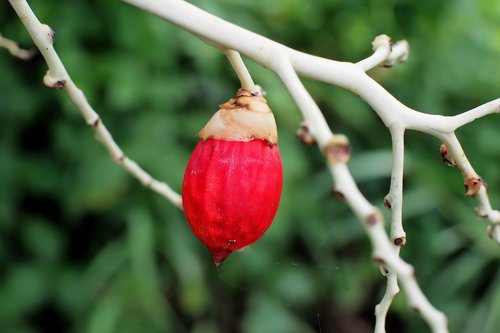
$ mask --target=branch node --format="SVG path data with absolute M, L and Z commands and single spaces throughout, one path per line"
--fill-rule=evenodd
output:
M 143 186 L 147 188 L 152 188 L 154 181 L 155 180 L 151 177 L 148 178 L 148 179 L 143 182 Z
M 478 192 L 482 185 L 483 186 L 487 189 L 487 185 L 482 178 L 478 177 L 472 177 L 466 180 L 465 184 L 464 184 L 466 192 L 465 193 L 466 196 L 473 196 Z
M 380 271 L 382 275 L 382 276 L 386 277 L 390 272 L 388 268 L 384 265 L 380 265 Z
M 372 258 L 373 261 L 377 264 L 381 266 L 385 266 L 386 263 L 385 260 L 381 257 L 377 255 L 374 255 Z
M 57 89 L 61 89 L 65 87 L 67 80 L 63 78 L 61 78 L 53 77 L 50 72 L 50 69 L 43 78 L 43 82 L 47 87 Z
M 307 145 L 311 145 L 316 144 L 316 141 L 314 137 L 311 133 L 308 126 L 307 122 L 303 121 L 300 125 L 296 132 L 296 137 L 303 143 Z
M 100 117 L 98 116 L 96 116 L 95 120 L 94 120 L 88 124 L 91 127 L 95 129 L 96 128 L 100 125 L 101 121 Z
M 392 204 L 388 197 L 388 195 L 384 197 L 384 199 L 383 204 L 386 209 L 390 210 L 392 208 Z
M 493 224 L 489 224 L 486 231 L 488 237 L 491 239 L 495 240 L 500 239 L 500 224 L 495 224 L 491 223 Z
M 336 189 L 333 189 L 332 193 L 335 199 L 341 203 L 345 203 L 346 202 L 346 198 L 344 194 L 340 190 Z
M 456 162 L 455 160 L 444 144 L 441 144 L 440 148 L 440 152 L 442 157 L 443 162 L 447 165 L 451 167 L 452 167 L 456 166 Z
M 43 29 L 47 30 L 46 31 L 46 36 L 47 36 L 50 43 L 53 44 L 55 42 L 56 34 L 54 30 L 48 25 L 46 24 L 42 24 Z
M 382 217 L 381 213 L 377 210 L 374 211 L 366 216 L 364 220 L 367 225 L 370 226 L 374 226 L 381 222 L 382 221 Z
M 375 38 L 372 42 L 372 46 L 373 46 L 372 50 L 375 51 L 379 48 L 382 47 L 387 47 L 390 49 L 392 46 L 392 40 L 388 35 L 384 34 L 383 34 L 375 37 Z
M 113 160 L 118 164 L 123 164 L 124 161 L 126 157 L 124 154 L 120 154 L 122 155 L 114 156 L 113 155 Z
M 345 135 L 339 134 L 335 134 L 332 138 L 323 148 L 325 157 L 326 156 L 327 160 L 330 164 L 345 163 L 349 161 L 351 156 L 351 151 L 348 139 Z
M 489 215 L 488 211 L 483 211 L 482 207 L 476 207 L 475 210 L 476 215 L 481 218 L 483 218 L 485 219 L 489 217 Z
M 420 314 L 420 309 L 415 304 L 411 304 L 410 303 L 409 308 L 419 314 Z
M 382 65 L 382 66 L 386 68 L 390 68 L 397 64 L 398 63 L 402 63 L 407 61 L 409 57 L 410 50 L 410 46 L 408 42 L 406 40 L 402 40 L 393 44 L 391 48 L 392 49 L 391 53 L 388 58 Z
M 402 236 L 404 237 L 398 237 L 393 240 L 394 245 L 401 247 L 402 247 L 406 245 L 406 237 Z

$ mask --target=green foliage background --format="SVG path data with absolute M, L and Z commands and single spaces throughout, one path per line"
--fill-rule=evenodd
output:
M 274 74 L 248 61 L 254 79 L 265 88 L 278 123 L 285 178 L 281 207 L 272 227 L 258 243 L 231 256 L 219 271 L 212 267 L 208 252 L 191 233 L 181 211 L 142 186 L 111 161 L 64 92 L 47 89 L 41 81 L 47 67 L 40 56 L 24 63 L 0 49 L 0 333 L 81 332 L 91 333 L 136 332 L 353 333 L 371 332 L 374 324 L 373 308 L 384 293 L 385 281 L 371 258 L 371 248 L 362 228 L 349 209 L 331 198 L 331 178 L 316 147 L 302 145 L 295 139 L 295 131 L 301 119 L 297 107 Z M 233 96 L 239 84 L 223 54 L 174 26 L 119 1 L 37 0 L 29 1 L 41 21 L 56 30 L 56 48 L 74 81 L 78 84 L 126 153 L 153 175 L 180 190 L 184 168 L 196 141 L 196 133 L 221 103 Z M 459 1 L 359 0 L 352 1 L 238 0 L 197 1 L 192 2 L 223 18 L 305 52 L 340 60 L 357 61 L 371 54 L 371 40 L 382 32 L 396 39 L 407 38 L 412 48 L 409 61 L 392 69 L 375 69 L 369 73 L 406 105 L 429 113 L 453 115 L 500 96 L 500 5 L 497 0 Z M 448 315 L 452 332 L 496 333 L 500 326 L 500 249 L 485 236 L 485 223 L 474 215 L 474 201 L 464 197 L 461 173 L 440 163 L 439 142 L 423 134 L 411 132 L 407 134 L 404 219 L 409 241 L 401 256 L 416 267 L 418 281 L 431 302 Z M 346 133 L 352 142 L 353 158 L 349 165 L 366 196 L 380 207 L 388 189 L 391 157 L 389 133 L 371 109 L 356 95 L 325 84 L 304 80 L 335 131 Z M 492 203 L 500 207 L 500 156 L 498 116 L 489 116 L 461 129 L 458 134 L 472 163 L 489 184 Z M 388 321 L 389 332 L 426 332 L 430 330 L 418 315 L 407 308 L 404 294 L 398 295 Z M 32 43 L 7 1 L 0 2 L 0 32 L 28 49 Z

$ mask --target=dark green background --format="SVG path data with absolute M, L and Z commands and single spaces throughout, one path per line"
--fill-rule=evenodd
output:
M 191 233 L 181 211 L 142 186 L 111 161 L 64 92 L 46 88 L 41 81 L 47 67 L 40 56 L 24 63 L 0 48 L 0 332 L 88 332 L 301 333 L 316 332 L 361 333 L 373 331 L 373 308 L 384 293 L 385 281 L 371 258 L 371 247 L 360 224 L 349 209 L 331 198 L 332 183 L 321 155 L 315 146 L 302 146 L 294 137 L 302 117 L 274 73 L 247 61 L 254 79 L 265 88 L 278 123 L 284 171 L 284 191 L 278 215 L 267 234 L 253 246 L 232 255 L 220 270 L 213 268 L 208 252 Z M 195 135 L 222 102 L 233 96 L 239 84 L 223 54 L 165 21 L 118 1 L 35 0 L 30 2 L 41 21 L 50 25 L 57 33 L 55 47 L 71 75 L 126 153 L 157 178 L 180 190 L 184 168 L 197 139 Z M 369 73 L 407 106 L 430 113 L 452 115 L 500 97 L 500 5 L 497 0 L 463 1 L 400 0 L 382 1 L 217 0 L 196 2 L 199 6 L 223 18 L 302 51 L 339 60 L 357 61 L 371 54 L 371 40 L 382 32 L 395 39 L 407 38 L 412 48 L 409 61 L 392 69 L 375 69 Z M 404 217 L 409 242 L 400 254 L 416 268 L 418 281 L 431 302 L 448 315 L 452 332 L 497 333 L 500 326 L 500 250 L 485 234 L 486 223 L 474 215 L 474 201 L 465 197 L 460 172 L 441 163 L 438 141 L 421 133 L 407 132 Z M 349 165 L 366 197 L 379 206 L 388 190 L 391 158 L 389 133 L 374 113 L 360 98 L 335 86 L 304 80 L 335 132 L 347 133 L 352 143 L 353 158 Z M 500 207 L 500 176 L 499 115 L 485 117 L 457 132 L 471 161 L 489 185 L 492 205 Z M 388 319 L 389 332 L 417 333 L 430 331 L 423 319 L 406 307 L 405 294 L 398 295 Z M 0 3 L 0 32 L 29 49 L 33 43 L 6 0 Z

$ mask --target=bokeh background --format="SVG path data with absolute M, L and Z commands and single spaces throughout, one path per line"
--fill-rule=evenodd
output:
M 109 333 L 113 332 L 274 333 L 371 333 L 374 307 L 385 291 L 385 281 L 371 258 L 371 247 L 362 228 L 349 209 L 331 197 L 332 183 L 320 153 L 315 146 L 303 146 L 294 136 L 301 118 L 289 95 L 273 73 L 247 61 L 254 79 L 265 88 L 278 123 L 284 171 L 284 190 L 279 212 L 271 228 L 259 242 L 231 256 L 219 271 L 212 266 L 209 253 L 191 233 L 181 211 L 142 186 L 111 161 L 64 92 L 46 88 L 41 81 L 47 67 L 40 56 L 28 61 L 18 60 L 0 48 L 0 333 L 58 332 Z M 233 96 L 239 84 L 223 54 L 174 26 L 119 1 L 35 0 L 29 1 L 40 19 L 56 31 L 56 48 L 72 78 L 79 85 L 127 155 L 159 179 L 180 191 L 184 169 L 197 139 L 195 135 L 221 103 Z M 500 3 L 496 0 L 421 1 L 397 0 L 309 1 L 291 0 L 200 0 L 192 2 L 227 20 L 305 52 L 340 60 L 357 61 L 371 54 L 371 40 L 383 32 L 396 40 L 406 38 L 412 47 L 409 61 L 392 69 L 373 69 L 370 74 L 406 105 L 429 113 L 452 115 L 500 97 Z M 420 285 L 433 304 L 448 315 L 451 332 L 498 333 L 500 325 L 500 249 L 485 236 L 486 223 L 475 216 L 473 200 L 465 198 L 461 174 L 441 163 L 438 140 L 420 133 L 406 133 L 404 220 L 409 242 L 400 255 L 415 266 Z M 335 131 L 349 135 L 354 155 L 349 165 L 362 190 L 380 208 L 389 186 L 391 156 L 389 133 L 368 105 L 352 93 L 321 83 L 303 80 Z M 500 153 L 498 116 L 488 116 L 459 130 L 458 134 L 473 165 L 489 184 L 492 203 L 500 207 Z M 389 332 L 418 333 L 430 331 L 424 321 L 407 307 L 404 293 L 396 298 L 388 319 Z M 0 32 L 5 36 L 16 40 L 27 49 L 33 44 L 7 1 L 0 2 Z

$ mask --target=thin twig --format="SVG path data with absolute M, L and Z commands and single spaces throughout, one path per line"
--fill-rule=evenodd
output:
M 406 233 L 404 232 L 402 219 L 403 197 L 404 153 L 404 128 L 398 125 L 394 125 L 389 128 L 391 133 L 393 156 L 390 189 L 388 194 L 384 199 L 384 206 L 391 211 L 391 239 L 394 251 L 398 256 L 402 246 L 406 245 Z M 375 310 L 376 320 L 375 333 L 381 333 L 385 332 L 385 325 L 387 314 L 393 299 L 399 291 L 398 282 L 396 278 L 396 274 L 390 267 L 381 267 L 387 278 L 387 282 L 386 291 L 380 303 L 376 306 Z
M 27 50 L 20 48 L 16 42 L 12 40 L 2 36 L 2 34 L 0 34 L 0 48 L 4 48 L 13 56 L 19 58 L 23 60 L 29 60 L 37 53 L 35 49 Z
M 404 156 L 404 128 L 397 126 L 393 126 L 389 127 L 391 135 L 393 156 L 390 189 L 390 190 L 384 201 L 384 205 L 391 211 L 391 239 L 394 245 L 401 247 L 406 244 L 406 234 L 403 229 L 402 223 L 403 195 Z
M 476 214 L 480 217 L 489 221 L 490 223 L 487 229 L 487 235 L 498 244 L 500 244 L 500 211 L 492 208 L 487 192 L 487 188 L 486 181 L 478 175 L 467 158 L 465 153 L 462 148 L 460 143 L 455 134 L 451 133 L 452 134 L 441 135 L 440 137 L 447 149 L 449 154 L 452 156 L 457 167 L 461 172 L 463 176 L 466 189 L 466 195 L 475 198 L 477 203 Z
M 371 56 L 360 61 L 355 64 L 361 67 L 365 72 L 383 63 L 390 57 L 392 48 L 391 46 L 392 42 L 390 37 L 386 35 L 378 35 L 374 40 L 372 44 L 374 52 Z
M 374 333 L 386 333 L 385 327 L 387 315 L 390 307 L 394 298 L 400 291 L 396 274 L 393 270 L 386 273 L 387 282 L 386 291 L 382 299 L 379 304 L 375 307 L 375 313 L 376 321 L 374 331 Z
M 472 109 L 452 117 L 451 122 L 452 127 L 453 131 L 477 119 L 493 113 L 500 113 L 500 98 L 495 100 L 494 100 Z
M 382 65 L 385 67 L 391 67 L 398 63 L 404 62 L 408 60 L 410 49 L 409 43 L 405 40 L 401 40 L 393 44 L 391 53 L 384 63 Z
M 82 115 L 88 125 L 94 130 L 96 137 L 106 149 L 114 161 L 121 166 L 144 185 L 161 195 L 174 204 L 178 208 L 182 209 L 182 200 L 180 195 L 174 191 L 165 183 L 156 180 L 145 171 L 135 162 L 129 159 L 114 140 L 99 116 L 90 105 L 82 92 L 71 79 L 53 46 L 54 38 L 54 33 L 48 25 L 41 24 L 25 0 L 8 0 L 25 26 L 38 49 L 39 49 L 49 68 L 43 80 L 47 86 L 57 89 L 63 89 L 67 93 Z

